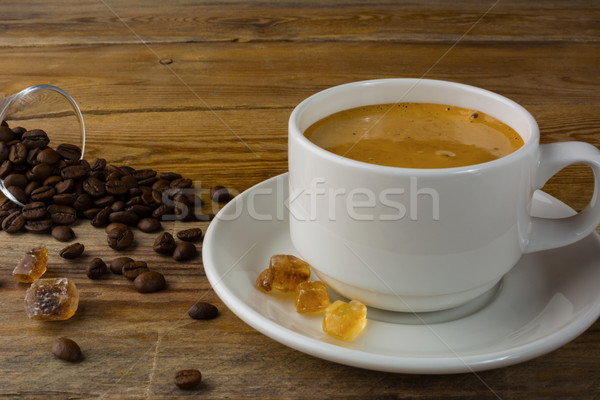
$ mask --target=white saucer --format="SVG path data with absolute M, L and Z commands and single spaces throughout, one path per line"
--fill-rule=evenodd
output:
M 282 174 L 250 188 L 225 206 L 209 226 L 203 245 L 203 261 L 207 276 L 217 294 L 238 317 L 262 333 L 290 347 L 317 357 L 347 365 L 376 370 L 406 373 L 453 373 L 470 372 L 512 365 L 547 353 L 571 341 L 594 323 L 600 314 L 600 237 L 595 233 L 575 244 L 554 250 L 525 255 L 496 289 L 464 309 L 414 315 L 369 309 L 367 328 L 354 341 L 344 342 L 328 337 L 321 329 L 322 315 L 296 314 L 291 297 L 261 293 L 255 286 L 256 276 L 267 267 L 271 254 L 297 254 L 289 238 L 287 214 L 288 187 L 287 174 Z M 573 210 L 553 197 L 539 191 L 534 195 L 533 215 L 558 218 L 574 214 Z

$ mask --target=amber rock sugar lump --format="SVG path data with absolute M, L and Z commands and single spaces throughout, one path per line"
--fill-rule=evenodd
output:
M 325 311 L 329 304 L 329 295 L 325 284 L 320 281 L 306 281 L 308 282 L 303 282 L 298 285 L 295 290 L 295 308 L 298 313 L 312 313 Z
M 46 247 L 37 247 L 27 252 L 21 259 L 13 271 L 12 275 L 16 281 L 26 283 L 31 283 L 42 276 L 46 271 L 46 266 L 48 259 Z
M 329 335 L 342 340 L 347 341 L 352 340 L 362 332 L 366 325 L 367 321 L 366 317 L 367 311 L 366 306 L 357 300 L 353 300 L 348 303 L 338 300 L 328 306 L 325 312 L 323 323 L 323 331 Z
M 25 308 L 28 318 L 46 321 L 50 321 L 65 320 L 71 318 L 77 310 L 79 298 L 78 290 L 73 282 L 67 278 L 54 278 L 50 279 L 38 279 L 33 282 L 27 291 L 25 297 Z
M 273 255 L 270 260 L 270 265 L 268 269 L 261 272 L 256 282 L 259 289 L 265 292 L 269 292 L 275 289 L 284 292 L 294 292 L 297 285 L 310 279 L 310 267 L 308 263 L 292 255 Z

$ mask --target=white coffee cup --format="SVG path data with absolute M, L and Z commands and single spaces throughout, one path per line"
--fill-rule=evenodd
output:
M 370 306 L 396 311 L 420 312 L 446 309 L 466 303 L 493 288 L 517 262 L 522 254 L 568 245 L 590 234 L 600 224 L 600 151 L 590 144 L 571 142 L 540 145 L 538 124 L 523 107 L 500 95 L 479 88 L 451 82 L 420 79 L 382 79 L 351 83 L 327 89 L 306 99 L 295 108 L 289 120 L 290 233 L 293 244 L 321 280 L 345 297 L 359 300 Z M 369 164 L 342 157 L 325 150 L 310 142 L 302 133 L 313 123 L 335 112 L 366 105 L 400 102 L 436 103 L 476 110 L 491 115 L 515 129 L 526 143 L 513 153 L 494 161 L 457 168 L 433 169 L 399 168 Z M 558 171 L 572 163 L 585 163 L 593 169 L 595 186 L 591 203 L 581 212 L 571 217 L 555 220 L 530 217 L 533 192 Z

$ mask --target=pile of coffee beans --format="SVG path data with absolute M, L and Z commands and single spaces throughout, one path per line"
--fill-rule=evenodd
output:
M 161 229 L 161 221 L 209 221 L 214 215 L 201 213 L 202 202 L 190 180 L 174 172 L 159 173 L 151 169 L 137 169 L 127 166 L 108 165 L 105 159 L 99 158 L 89 162 L 81 158 L 82 152 L 76 145 L 60 144 L 54 149 L 49 146 L 50 140 L 45 131 L 38 129 L 29 130 L 19 127 L 11 129 L 4 123 L 0 128 L 0 176 L 7 190 L 25 207 L 19 207 L 7 198 L 0 206 L 0 226 L 5 232 L 13 234 L 24 230 L 35 233 L 50 233 L 55 227 L 72 225 L 80 218 L 89 219 L 94 227 L 104 227 L 111 223 L 118 223 L 131 227 L 137 226 L 142 232 L 155 232 Z M 108 240 L 114 249 L 125 249 L 130 235 L 121 229 Z M 211 189 L 211 198 L 217 202 L 229 201 L 231 196 L 226 188 L 219 186 Z M 53 236 L 59 240 L 66 240 L 72 233 L 60 228 Z

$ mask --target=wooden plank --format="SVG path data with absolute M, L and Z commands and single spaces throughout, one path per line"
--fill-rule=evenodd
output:
M 567 3 L 560 1 L 526 2 L 518 1 L 485 2 L 463 1 L 430 1 L 425 5 L 418 2 L 362 1 L 322 1 L 317 5 L 294 0 L 271 2 L 231 1 L 226 2 L 184 1 L 108 2 L 71 0 L 56 2 L 49 8 L 43 0 L 30 0 L 2 6 L 3 23 L 0 27 L 0 46 L 17 46 L 22 47 L 73 44 L 112 43 L 136 43 L 139 37 L 150 43 L 225 41 L 370 41 L 453 42 L 460 39 L 464 41 L 600 41 L 598 22 L 600 6 L 594 1 L 575 1 Z
M 154 45 L 149 48 L 143 45 L 87 46 L 14 49 L 0 49 L 4 71 L 0 79 L 0 95 L 5 96 L 37 83 L 54 84 L 67 90 L 80 104 L 84 112 L 107 114 L 125 110 L 149 111 L 166 111 L 231 108 L 269 108 L 292 107 L 311 94 L 330 86 L 365 79 L 403 77 L 443 79 L 479 86 L 505 95 L 522 104 L 600 104 L 600 43 L 495 44 L 491 43 L 462 43 L 452 48 L 446 44 L 358 43 L 279 43 L 197 43 L 176 45 Z M 159 59 L 172 58 L 173 64 L 161 66 Z

